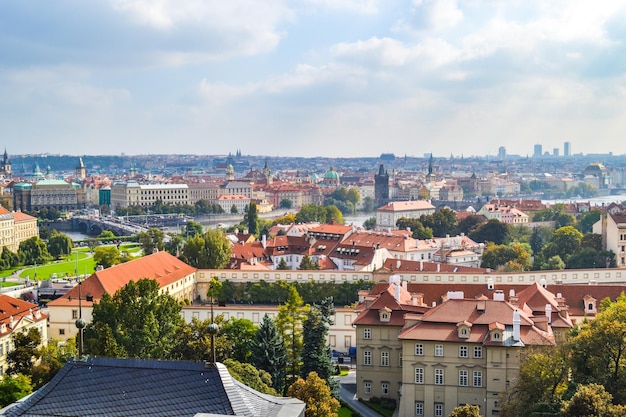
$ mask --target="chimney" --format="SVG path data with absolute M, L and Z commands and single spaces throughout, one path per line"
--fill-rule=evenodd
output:
M 420 260 L 420 271 L 423 271 L 423 260 Z
M 439 263 L 437 263 L 437 272 L 440 272 L 441 268 L 441 264 Z
M 263 233 L 261 241 L 263 249 L 266 249 L 267 244 L 266 235 L 264 234 Z
M 408 291 L 408 283 L 407 281 L 403 281 L 402 284 L 402 288 L 406 291 Z
M 400 303 L 400 295 L 401 291 L 400 286 L 401 285 L 397 284 L 395 286 L 395 298 L 396 302 Z
M 546 314 L 548 324 L 551 325 L 552 321 L 551 319 L 552 307 L 550 304 L 546 304 L 545 307 L 545 316 Z
M 497 290 L 494 292 L 493 299 L 495 301 L 503 301 L 505 300 L 504 293 L 502 290 Z
M 396 269 L 398 269 L 398 271 L 401 267 L 401 261 L 399 258 L 396 262 Z
M 513 313 L 513 340 L 518 343 L 521 339 L 520 332 L 520 327 L 521 323 L 519 311 L 516 308 Z

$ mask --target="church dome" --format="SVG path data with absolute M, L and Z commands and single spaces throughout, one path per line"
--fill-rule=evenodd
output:
M 331 167 L 325 174 L 324 177 L 324 179 L 329 180 L 338 180 L 340 176 L 338 172 L 336 171 Z

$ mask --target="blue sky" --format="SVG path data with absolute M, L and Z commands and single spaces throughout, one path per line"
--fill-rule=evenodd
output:
M 385 152 L 418 157 L 431 152 L 437 156 L 495 155 L 501 145 L 511 154 L 530 155 L 536 142 L 549 152 L 570 140 L 573 152 L 626 154 L 626 14 L 625 1 L 533 0 L 410 0 L 214 0 L 22 0 L 2 3 L 0 26 L 0 143 L 11 154 L 39 153 L 84 154 L 145 154 L 168 153 L 225 154 L 238 150 L 250 155 L 326 157 L 375 156 Z

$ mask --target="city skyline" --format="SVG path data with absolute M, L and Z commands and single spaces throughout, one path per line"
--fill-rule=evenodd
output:
M 53 3 L 7 3 L 0 18 L 0 87 L 4 93 L 0 99 L 0 136 L 11 154 L 137 155 L 148 154 L 228 154 L 237 149 L 248 155 L 288 156 L 365 157 L 394 152 L 395 156 L 432 154 L 440 156 L 498 155 L 501 146 L 508 155 L 532 156 L 534 144 L 541 144 L 544 152 L 566 154 L 563 143 L 568 142 L 573 154 L 626 154 L 626 146 L 619 136 L 626 123 L 625 54 L 623 22 L 626 4 L 607 1 L 598 6 L 582 1 L 503 3 L 444 0 L 384 1 L 370 0 L 316 0 L 259 2 L 240 0 L 231 2 L 113 0 L 84 3 L 61 1 Z

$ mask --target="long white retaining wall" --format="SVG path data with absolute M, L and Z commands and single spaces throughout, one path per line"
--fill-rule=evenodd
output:
M 417 283 L 422 282 L 447 284 L 462 283 L 489 283 L 528 284 L 544 281 L 549 284 L 591 284 L 626 283 L 626 269 L 586 269 L 578 270 L 535 271 L 519 272 L 491 272 L 482 274 L 422 272 L 416 271 L 394 271 L 392 275 L 399 275 L 404 281 Z M 359 280 L 380 282 L 388 280 L 389 273 L 346 271 L 320 271 L 278 270 L 272 271 L 210 270 L 204 269 L 197 271 L 196 280 L 199 285 L 210 282 L 212 277 L 217 277 L 220 281 L 227 280 L 238 283 L 261 281 L 272 282 L 280 281 L 295 282 L 306 282 L 312 280 L 319 282 L 332 282 L 339 284 L 346 282 L 355 282 Z

